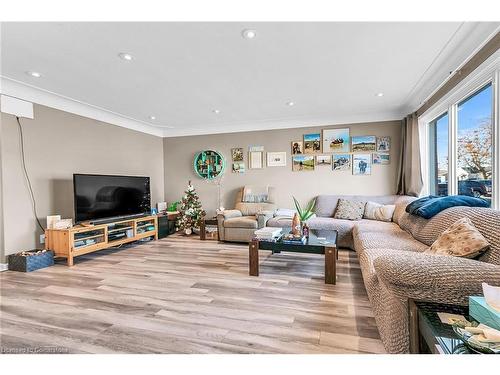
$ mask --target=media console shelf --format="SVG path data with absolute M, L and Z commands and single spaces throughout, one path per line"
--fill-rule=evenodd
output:
M 77 225 L 71 228 L 62 230 L 52 229 L 45 230 L 45 249 L 54 251 L 55 256 L 66 257 L 68 266 L 72 266 L 74 257 L 146 238 L 153 237 L 156 241 L 158 238 L 158 228 L 156 215 L 137 218 L 117 221 L 104 224 L 94 225 Z

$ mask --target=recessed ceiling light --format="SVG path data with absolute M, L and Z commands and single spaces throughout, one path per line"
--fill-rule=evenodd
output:
M 216 114 L 219 114 L 220 112 L 220 110 L 216 109 L 215 108 L 212 112 Z
M 376 94 L 377 97 L 381 97 L 384 96 L 384 93 L 380 92 Z
M 26 74 L 32 77 L 39 78 L 41 77 L 41 74 L 39 72 L 33 71 L 29 71 L 27 72 L 26 73 Z
M 293 106 L 296 104 L 292 101 L 290 101 L 286 103 L 288 106 Z
M 156 121 L 156 117 L 152 115 L 148 117 L 150 118 L 149 119 L 154 121 L 155 119 Z
M 246 29 L 242 31 L 242 36 L 246 39 L 252 39 L 256 37 L 257 35 L 256 31 L 251 29 Z
M 133 56 L 131 54 L 125 53 L 119 53 L 119 57 L 124 60 L 129 61 L 133 60 Z

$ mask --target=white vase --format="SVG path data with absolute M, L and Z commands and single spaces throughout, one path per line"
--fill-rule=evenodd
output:
M 186 228 L 184 232 L 185 232 L 186 235 L 191 235 L 192 233 L 192 229 L 190 228 Z

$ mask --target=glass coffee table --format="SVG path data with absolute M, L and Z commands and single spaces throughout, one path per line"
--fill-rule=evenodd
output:
M 309 237 L 306 243 L 292 244 L 283 243 L 282 240 L 275 242 L 264 241 L 254 238 L 249 244 L 249 276 L 259 276 L 259 250 L 271 250 L 272 254 L 284 252 L 313 253 L 311 254 L 324 254 L 325 258 L 325 284 L 336 284 L 336 263 L 338 255 L 337 248 L 337 231 L 323 230 L 311 230 Z

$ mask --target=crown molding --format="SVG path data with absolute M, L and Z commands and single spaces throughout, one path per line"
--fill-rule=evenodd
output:
M 402 107 L 402 113 L 410 113 L 416 110 L 449 80 L 455 71 L 459 69 L 500 31 L 500 27 L 497 22 L 464 22 L 459 28 L 416 84 L 409 93 Z M 464 56 L 463 51 L 466 50 L 472 51 L 469 55 Z
M 204 128 L 178 129 L 165 129 L 163 136 L 167 138 L 185 136 L 218 134 L 245 132 L 273 130 L 283 129 L 313 127 L 322 126 L 347 125 L 354 124 L 358 125 L 369 124 L 376 122 L 393 121 L 400 120 L 404 117 L 404 113 L 399 112 L 390 111 L 382 113 L 370 113 L 339 116 L 334 115 L 317 118 L 305 117 L 301 118 L 271 119 L 246 123 L 231 123 L 212 125 L 208 125 Z
M 162 137 L 164 132 L 163 128 L 153 126 L 145 122 L 134 119 L 90 104 L 36 87 L 4 76 L 0 76 L 0 93 L 27 101 L 42 105 L 78 115 L 122 127 L 160 137 Z

